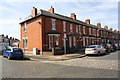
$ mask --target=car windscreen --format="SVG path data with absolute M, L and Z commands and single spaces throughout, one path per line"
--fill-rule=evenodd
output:
M 22 50 L 18 48 L 13 48 L 13 52 L 17 52 L 15 51 L 19 52 L 17 51 L 22 52 Z
M 96 46 L 89 46 L 86 48 L 96 48 Z

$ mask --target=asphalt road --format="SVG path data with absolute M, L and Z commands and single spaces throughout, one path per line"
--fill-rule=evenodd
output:
M 2 74 L 2 78 L 118 78 L 118 52 L 114 52 L 106 55 L 96 56 L 87 56 L 82 58 L 78 58 L 64 61 L 39 61 L 21 60 L 8 60 L 7 58 L 3 58 L 0 55 L 0 58 L 2 58 Z

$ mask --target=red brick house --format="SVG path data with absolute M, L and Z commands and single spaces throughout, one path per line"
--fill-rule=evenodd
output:
M 94 25 L 90 24 L 90 20 L 88 19 L 84 22 L 76 19 L 76 17 L 75 13 L 73 13 L 69 16 L 71 17 L 64 16 L 56 13 L 54 13 L 54 8 L 51 7 L 48 11 L 42 10 L 37 10 L 37 8 L 33 7 L 30 17 L 29 15 L 25 20 L 20 23 L 21 27 L 20 29 L 21 33 L 20 36 L 21 38 L 20 47 L 25 49 L 28 51 L 32 51 L 34 47 L 39 49 L 41 54 L 44 54 L 44 51 L 51 51 L 53 46 L 57 49 L 62 49 L 66 47 L 67 48 L 67 52 L 73 52 L 77 50 L 81 47 L 88 45 L 96 44 L 100 44 L 104 42 L 113 42 L 120 43 L 119 38 L 120 40 L 120 33 L 116 32 L 114 32 L 110 29 L 109 31 L 107 26 L 104 27 L 106 28 L 101 28 L 101 24 L 99 23 L 96 24 L 98 25 Z M 113 36 L 113 37 L 111 36 L 112 34 Z M 56 34 L 58 35 L 55 35 Z

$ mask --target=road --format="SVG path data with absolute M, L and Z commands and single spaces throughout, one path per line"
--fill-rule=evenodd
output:
M 9 60 L 6 58 L 2 58 L 2 77 L 5 78 L 118 78 L 118 54 L 120 51 L 118 52 L 114 52 L 106 55 L 96 56 L 87 56 L 82 58 L 78 58 L 64 61 L 39 61 L 21 60 Z

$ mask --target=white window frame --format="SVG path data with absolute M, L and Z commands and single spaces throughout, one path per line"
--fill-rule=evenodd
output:
M 28 38 L 26 37 L 24 38 L 23 39 L 23 47 L 24 49 L 28 49 Z
M 26 28 L 27 24 L 25 22 L 24 24 L 24 32 L 26 32 Z
M 79 27 L 80 26 L 76 25 L 76 33 L 79 33 Z
M 56 19 L 52 19 L 52 30 L 56 30 Z
M 89 32 L 90 36 L 92 33 L 91 32 L 91 28 L 89 28 Z
M 63 31 L 66 32 L 66 23 L 67 22 L 63 21 Z
M 53 41 L 53 36 L 49 36 L 49 49 L 52 49 Z M 50 40 L 50 38 L 51 38 L 51 39 Z M 51 43 L 52 43 L 52 44 L 51 45 Z
M 71 23 L 70 26 L 70 32 L 73 32 L 73 27 Z
M 97 36 L 99 36 L 99 30 L 97 30 Z
M 83 34 L 86 34 L 86 29 L 84 25 L 83 28 Z
M 81 34 L 81 25 L 79 25 L 79 34 Z
M 76 48 L 76 39 L 77 38 L 73 37 L 74 41 L 74 45 Z
M 85 38 L 83 38 L 83 46 L 85 46 Z

